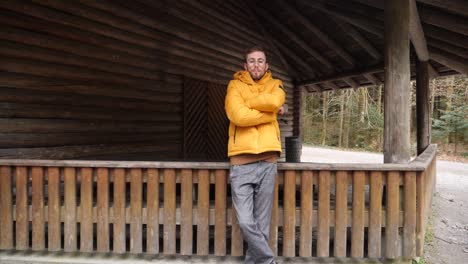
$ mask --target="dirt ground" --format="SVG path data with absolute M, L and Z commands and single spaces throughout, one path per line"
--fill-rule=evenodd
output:
M 422 262 L 426 264 L 468 264 L 468 163 L 447 161 L 437 159 L 437 176 L 435 196 L 433 197 L 431 223 L 430 228 L 426 237 L 425 255 Z M 383 155 L 375 153 L 344 151 L 334 149 L 303 146 L 301 161 L 305 162 L 342 163 L 383 163 Z

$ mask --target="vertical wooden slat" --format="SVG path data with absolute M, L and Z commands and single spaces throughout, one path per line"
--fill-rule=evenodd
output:
M 28 180 L 27 167 L 16 167 L 16 231 L 16 250 L 25 250 L 29 248 L 29 229 L 28 206 L 28 191 L 27 184 Z M 49 183 L 49 209 L 50 207 L 51 191 Z M 50 228 L 50 215 L 49 217 L 49 230 Z M 49 238 L 49 251 L 50 249 L 50 236 Z M 1 190 L 2 194 L 4 191 L 2 188 Z M 3 177 L 3 172 L 0 176 Z M 3 221 L 0 225 L 3 226 Z
M 226 203 L 227 199 L 226 194 L 227 179 L 225 170 L 216 170 L 215 173 L 215 226 L 214 230 L 215 236 L 215 256 L 226 256 L 226 219 L 227 221 Z
M 130 170 L 131 184 L 131 190 L 130 195 L 131 199 L 130 218 L 130 249 L 131 253 L 142 253 L 142 170 L 140 169 L 134 168 Z
M 165 169 L 164 172 L 164 222 L 163 253 L 172 255 L 176 253 L 176 184 L 175 169 Z
M 232 227 L 231 248 L 231 256 L 242 256 L 243 254 L 243 239 L 241 231 L 239 226 L 235 208 L 233 206 L 232 209 Z
M 347 204 L 348 186 L 348 171 L 338 171 L 336 174 L 336 194 L 335 217 L 335 227 L 334 250 L 334 257 L 346 257 L 347 231 L 347 218 L 348 208 Z
M 198 214 L 197 231 L 197 255 L 208 255 L 209 251 L 209 196 L 210 192 L 209 171 L 207 170 L 198 170 L 198 193 L 197 210 Z
M 193 180 L 192 171 L 189 169 L 182 169 L 181 172 L 181 236 L 180 234 L 181 241 L 181 245 L 180 254 L 185 255 L 191 255 L 193 252 L 193 203 L 193 199 L 192 195 L 193 191 Z
M 365 186 L 365 171 L 354 171 L 353 176 L 353 196 L 352 211 L 353 209 L 352 218 L 352 223 L 351 246 L 351 257 L 362 258 L 364 255 L 364 226 L 365 192 L 364 188 Z
M 382 208 L 382 195 L 383 191 L 382 178 L 382 172 L 377 171 L 373 171 L 370 175 L 370 203 L 369 224 L 368 253 L 369 257 L 374 258 L 381 258 L 381 248 Z
M 317 250 L 317 257 L 329 257 L 329 244 L 330 216 L 330 171 L 320 171 L 318 179 L 319 190 L 318 213 L 318 227 Z
M 76 173 L 75 168 L 65 168 L 64 171 L 64 196 L 65 194 L 64 201 L 64 251 L 68 252 L 72 252 L 76 251 L 77 247 L 77 237 L 76 230 L 77 232 L 76 219 Z
M 60 202 L 60 169 L 56 167 L 49 167 L 48 170 L 48 251 L 57 251 L 61 250 L 61 233 L 60 210 L 61 205 Z
M 398 252 L 399 236 L 398 231 L 399 209 L 399 182 L 400 172 L 395 171 L 388 172 L 387 179 L 387 194 L 386 201 L 387 205 L 386 230 L 386 258 L 394 258 L 398 257 L 399 250 Z
M 155 254 L 159 253 L 159 174 L 157 169 L 148 169 L 147 172 L 147 253 L 151 254 Z
M 301 175 L 301 208 L 300 231 L 299 254 L 302 257 L 310 257 L 312 253 L 312 223 L 313 201 L 313 171 L 303 171 Z
M 278 173 L 276 176 L 274 195 L 272 209 L 272 216 L 270 226 L 270 235 L 268 243 L 274 254 L 277 255 L 278 253 L 278 224 L 279 212 L 278 208 L 279 192 L 279 179 L 280 175 Z
M 0 167 L 0 230 L 0 249 L 13 249 L 13 226 L 12 187 L 12 171 L 11 167 L 5 166 Z
M 114 219 L 113 224 L 113 252 L 118 253 L 124 253 L 126 250 L 126 234 L 125 221 L 126 197 L 126 193 L 125 182 L 126 184 L 125 175 L 125 169 L 118 168 L 113 170 L 114 197 L 113 212 Z
M 416 172 L 412 171 L 407 171 L 409 172 L 405 172 L 404 181 L 404 217 L 403 240 L 403 257 L 410 259 L 416 257 L 416 192 Z
M 92 252 L 93 250 L 93 201 L 93 194 L 92 190 L 93 180 L 93 168 L 81 168 L 80 170 L 81 178 L 81 195 L 80 208 L 81 212 L 80 223 L 80 252 Z
M 32 250 L 45 250 L 45 242 L 44 209 L 44 175 L 42 167 L 34 167 L 31 169 L 32 183 Z
M 285 171 L 284 180 L 284 197 L 283 236 L 283 256 L 288 257 L 295 257 L 295 225 L 296 221 L 295 217 L 296 203 L 295 187 L 296 183 L 296 171 Z
M 105 252 L 109 252 L 109 189 L 109 174 L 107 168 L 97 168 L 97 251 L 105 253 Z
M 426 211 L 425 207 L 426 199 L 425 201 L 426 179 L 426 172 L 424 171 L 417 174 L 417 184 L 416 188 L 417 196 L 417 214 L 416 237 L 416 255 L 420 257 L 423 253 L 425 235 L 426 221 L 425 222 L 426 216 Z

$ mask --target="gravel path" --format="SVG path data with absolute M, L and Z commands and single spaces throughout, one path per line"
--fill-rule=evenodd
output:
M 444 161 L 437 160 L 437 173 L 436 192 L 433 199 L 432 210 L 432 234 L 428 237 L 425 249 L 425 254 L 426 264 L 463 264 L 468 263 L 468 164 L 464 163 Z M 319 162 L 326 163 L 383 163 L 383 154 L 364 152 L 343 151 L 334 149 L 309 147 L 304 146 L 302 150 L 301 161 Z

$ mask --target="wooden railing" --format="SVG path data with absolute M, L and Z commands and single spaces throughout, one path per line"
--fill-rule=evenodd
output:
M 147 162 L 0 160 L 0 249 L 78 252 L 99 252 L 198 255 L 238 256 L 244 253 L 242 238 L 231 204 L 227 163 L 193 162 Z M 426 222 L 435 181 L 435 146 L 431 145 L 422 155 L 408 165 L 388 164 L 341 164 L 279 163 L 270 236 L 270 245 L 276 254 L 290 257 L 299 256 L 371 258 L 411 258 L 422 255 Z

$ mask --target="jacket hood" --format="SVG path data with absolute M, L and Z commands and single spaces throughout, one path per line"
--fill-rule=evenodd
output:
M 273 78 L 272 77 L 271 71 L 268 70 L 261 79 L 257 82 L 256 82 L 252 79 L 250 74 L 248 71 L 244 70 L 243 71 L 239 71 L 234 74 L 234 79 L 237 80 L 241 81 L 247 84 L 252 85 L 256 83 L 259 84 L 264 84 Z

